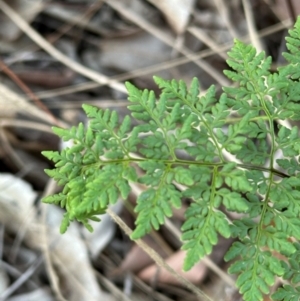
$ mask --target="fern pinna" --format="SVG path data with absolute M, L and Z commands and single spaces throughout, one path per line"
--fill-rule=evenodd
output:
M 44 202 L 57 204 L 66 209 L 61 228 L 62 233 L 66 231 L 70 221 L 77 220 L 91 230 L 88 220 L 98 220 L 97 215 L 104 213 L 108 205 L 113 204 L 120 198 L 126 199 L 131 190 L 130 183 L 142 183 L 147 187 L 138 197 L 135 210 L 137 214 L 136 226 L 131 239 L 140 238 L 153 229 L 158 230 L 166 218 L 172 216 L 172 208 L 180 208 L 182 198 L 191 200 L 182 229 L 183 249 L 187 251 L 184 267 L 187 271 L 204 256 L 212 251 L 213 246 L 217 244 L 219 234 L 227 238 L 232 237 L 237 238 L 225 256 L 226 261 L 234 260 L 228 272 L 239 274 L 236 283 L 245 300 L 250 301 L 263 300 L 263 295 L 269 293 L 276 277 L 282 277 L 288 281 L 271 296 L 275 300 L 299 300 L 300 264 L 300 248 L 297 241 L 300 237 L 300 169 L 299 164 L 300 142 L 297 126 L 290 127 L 287 120 L 300 121 L 300 53 L 300 21 L 299 19 L 287 40 L 288 53 L 283 54 L 289 64 L 274 73 L 270 72 L 271 58 L 262 53 L 257 54 L 254 48 L 236 40 L 227 62 L 232 69 L 223 73 L 236 84 L 231 87 L 224 87 L 222 96 L 217 97 L 215 87 L 211 86 L 203 96 L 199 96 L 199 82 L 195 78 L 188 89 L 183 81 L 168 81 L 157 77 L 153 78 L 161 91 L 159 98 L 151 91 L 138 89 L 130 83 L 126 83 L 129 96 L 131 116 L 127 116 L 120 122 L 116 111 L 104 110 L 88 105 L 82 106 L 90 120 L 87 130 L 82 124 L 71 129 L 54 128 L 54 132 L 64 140 L 73 140 L 74 145 L 59 152 L 45 151 L 44 155 L 55 162 L 55 169 L 45 171 L 64 188 L 60 193 L 44 198 Z M 132 119 L 138 120 L 137 125 L 132 126 Z

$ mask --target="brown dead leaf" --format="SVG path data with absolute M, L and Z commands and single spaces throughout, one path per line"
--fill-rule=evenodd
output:
M 169 265 L 178 273 L 194 284 L 201 282 L 204 278 L 206 276 L 207 268 L 204 263 L 201 262 L 195 265 L 190 271 L 186 272 L 182 271 L 183 262 L 186 255 L 186 252 L 179 250 L 172 255 L 166 259 L 166 263 Z M 154 280 L 161 283 L 168 284 L 178 285 L 180 284 L 175 277 L 170 274 L 169 272 L 164 269 L 160 269 L 154 264 L 142 270 L 138 275 L 141 279 L 147 282 L 151 282 Z
M 153 262 L 149 255 L 144 252 L 138 245 L 134 244 L 118 268 L 110 273 L 110 276 L 116 276 L 121 275 L 125 272 L 129 271 L 135 273 L 141 270 L 150 264 L 154 263 Z M 143 240 L 146 244 L 157 252 L 164 258 L 168 255 L 166 253 L 163 249 L 150 235 L 148 235 L 143 238 Z

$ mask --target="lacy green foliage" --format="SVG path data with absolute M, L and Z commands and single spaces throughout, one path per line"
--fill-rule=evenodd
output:
M 214 85 L 203 96 L 199 96 L 199 82 L 195 78 L 188 89 L 183 81 L 168 81 L 157 77 L 153 78 L 161 91 L 159 98 L 151 91 L 138 89 L 130 83 L 126 84 L 129 95 L 131 117 L 127 116 L 120 122 L 116 111 L 103 110 L 87 105 L 82 106 L 90 120 L 87 130 L 82 124 L 71 129 L 54 128 L 54 132 L 64 140 L 73 140 L 75 145 L 59 152 L 47 151 L 42 153 L 55 163 L 55 169 L 45 171 L 64 188 L 60 193 L 44 198 L 44 202 L 57 204 L 66 209 L 61 228 L 62 233 L 66 231 L 70 221 L 76 220 L 83 223 L 90 230 L 89 220 L 97 220 L 97 215 L 102 214 L 109 204 L 114 204 L 119 198 L 126 199 L 131 189 L 129 183 L 143 183 L 146 188 L 138 197 L 135 210 L 137 214 L 136 226 L 131 239 L 137 239 L 154 229 L 158 230 L 167 217 L 172 217 L 173 208 L 180 208 L 183 197 L 190 201 L 182 231 L 183 249 L 187 251 L 183 269 L 190 269 L 217 244 L 219 235 L 237 238 L 225 256 L 225 261 L 234 260 L 228 272 L 238 274 L 237 285 L 247 301 L 263 300 L 263 295 L 268 294 L 278 275 L 289 281 L 273 295 L 274 300 L 300 300 L 300 247 L 296 241 L 300 239 L 300 172 L 299 162 L 300 140 L 297 126 L 288 129 L 283 120 L 300 120 L 300 19 L 287 40 L 288 53 L 283 53 L 289 64 L 274 73 L 270 72 L 271 58 L 262 53 L 257 54 L 253 47 L 236 40 L 227 62 L 231 69 L 224 72 L 227 77 L 236 83 L 231 87 L 224 87 L 222 96 L 217 97 Z M 240 218 L 231 218 L 230 212 L 239 213 Z M 131 126 L 132 117 L 138 125 Z M 178 183 L 185 189 L 179 189 Z M 137 169 L 142 176 L 138 177 Z

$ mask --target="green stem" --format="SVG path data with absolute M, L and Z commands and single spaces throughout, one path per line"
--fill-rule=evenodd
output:
M 173 160 L 158 159 L 136 158 L 130 157 L 128 158 L 103 161 L 86 165 L 85 164 L 84 169 L 95 168 L 93 169 L 98 169 L 102 166 L 112 164 L 134 163 L 138 163 L 148 161 L 153 161 L 165 164 L 178 165 L 184 165 L 182 166 L 191 165 L 199 165 L 205 167 L 222 167 L 230 162 L 218 162 L 214 163 L 208 162 L 202 162 L 186 160 L 181 160 L 179 159 Z M 290 177 L 282 172 L 273 168 L 272 169 L 258 165 L 244 164 L 237 164 L 237 168 L 238 167 L 249 170 L 258 170 L 264 172 L 271 172 L 276 175 L 282 178 Z
M 203 117 L 203 116 L 202 112 L 199 111 L 192 105 L 183 97 L 175 91 L 174 92 L 179 99 L 181 99 L 182 102 L 190 108 L 192 112 L 196 114 L 207 129 L 210 137 L 212 140 L 217 150 L 219 158 L 221 162 L 225 162 L 225 160 L 222 152 L 222 148 L 219 147 L 219 144 L 215 136 L 213 131 L 209 125 Z

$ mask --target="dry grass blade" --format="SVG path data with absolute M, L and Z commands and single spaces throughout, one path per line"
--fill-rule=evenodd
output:
M 219 267 L 208 257 L 204 257 L 202 260 L 205 265 L 213 271 L 231 287 L 235 287 L 235 281 L 225 272 Z M 180 241 L 181 233 L 175 226 L 174 228 L 174 226 L 169 219 L 166 219 L 165 224 L 165 225 L 170 231 L 173 235 L 175 235 Z
M 224 76 L 217 70 L 208 63 L 199 59 L 195 59 L 194 55 L 191 51 L 184 47 L 178 47 L 174 38 L 164 33 L 157 27 L 145 20 L 140 16 L 136 14 L 131 10 L 126 7 L 118 1 L 114 0 L 106 0 L 106 3 L 110 5 L 114 9 L 134 23 L 153 35 L 157 38 L 161 40 L 168 45 L 184 55 L 191 61 L 192 61 L 198 66 L 206 72 L 219 83 L 224 86 L 229 84 L 229 82 L 225 76 Z
M 100 273 L 97 271 L 95 271 L 97 277 L 115 297 L 123 301 L 131 301 L 130 297 L 129 297 L 120 290 L 115 284 L 105 277 Z
M 180 275 L 178 274 L 167 264 L 165 262 L 157 252 L 150 248 L 140 239 L 139 239 L 134 242 L 136 243 L 155 261 L 157 265 L 165 269 L 169 272 L 180 282 L 194 293 L 200 298 L 202 298 L 200 300 L 212 301 L 206 294 L 197 287 Z M 107 212 L 111 217 L 120 227 L 129 237 L 132 233 L 132 230 L 109 208 L 108 207 Z
M 239 37 L 239 33 L 238 32 L 233 25 L 232 22 L 231 18 L 229 16 L 229 11 L 228 6 L 232 3 L 225 3 L 225 1 L 223 0 L 214 0 L 215 4 L 216 7 L 224 21 L 227 27 L 229 32 L 233 38 L 235 38 Z
M 0 259 L 1 261 L 3 256 L 4 242 L 4 233 L 5 227 L 4 225 L 0 225 Z
M 44 50 L 50 54 L 53 57 L 71 69 L 92 80 L 101 84 L 105 84 L 119 91 L 126 93 L 126 90 L 123 84 L 111 80 L 107 77 L 84 66 L 72 60 L 65 55 L 54 47 L 46 40 L 36 31 L 17 13 L 8 5 L 2 0 L 0 0 L 0 9 L 12 20 L 18 25 L 23 32 Z
M 294 23 L 296 22 L 297 16 L 295 10 L 294 5 L 292 1 L 293 0 L 286 0 L 286 4 L 288 8 L 288 11 L 290 15 L 293 22 Z
M 52 134 L 53 134 L 53 132 L 50 126 L 46 125 L 41 123 L 24 120 L 18 120 L 4 119 L 4 118 L 0 120 L 0 127 L 20 127 L 30 129 L 36 129 L 40 131 L 46 132 Z
M 62 10 L 59 6 L 55 6 L 51 7 L 51 3 L 44 12 L 46 14 L 54 17 L 68 23 L 65 27 L 59 29 L 60 34 L 58 36 L 64 35 L 68 31 L 75 26 L 80 28 L 85 29 L 97 34 L 101 35 L 102 31 L 98 27 L 92 26 L 89 22 L 93 15 L 100 9 L 104 2 L 100 1 L 95 3 L 91 3 L 91 4 L 88 8 L 83 14 L 79 13 L 74 15 L 74 11 Z
M 0 263 L 0 264 L 8 273 L 10 275 L 15 278 L 18 278 L 22 276 L 22 272 L 21 272 L 16 268 L 6 262 L 1 260 Z M 39 287 L 39 285 L 34 281 L 29 278 L 26 282 L 30 287 L 34 289 L 38 289 Z
M 70 288 L 76 292 L 76 294 L 81 293 L 85 298 L 84 300 L 92 301 L 96 301 L 103 300 L 102 298 L 103 298 L 102 294 L 100 292 L 99 296 L 94 296 L 87 287 L 87 285 L 82 282 L 82 278 L 81 281 L 75 277 L 77 276 L 73 273 L 65 266 L 65 262 L 57 255 L 51 254 L 56 265 L 59 265 L 61 269 L 61 272 L 68 276 L 68 281 L 74 285 Z M 78 275 L 81 271 L 77 271 Z M 62 301 L 69 301 L 64 299 L 63 299 Z M 75 298 L 73 294 L 73 298 L 69 298 L 71 299 Z M 80 301 L 84 299 L 79 299 Z M 76 291 L 74 290 L 76 287 Z M 78 300 L 78 298 L 75 299 Z
M 168 297 L 159 292 L 155 291 L 154 290 L 151 286 L 149 286 L 143 281 L 138 277 L 133 274 L 132 277 L 135 285 L 140 289 L 146 294 L 150 296 L 156 301 L 173 301 Z
M 196 1 L 194 0 L 180 0 L 175 2 L 172 0 L 147 0 L 154 5 L 159 8 L 159 9 L 165 16 L 172 29 L 179 35 L 183 34 L 184 32 L 190 17 L 190 15 L 192 11 Z
M 235 283 L 230 276 L 219 267 L 208 257 L 204 257 L 202 260 L 205 265 L 213 271 L 231 287 L 235 287 Z M 165 221 L 165 226 L 180 242 L 182 234 L 180 230 L 176 227 L 174 225 L 170 220 L 171 219 L 166 218 Z M 140 195 L 142 191 L 137 185 L 133 184 L 131 184 L 132 191 L 133 191 L 135 195 Z
M 260 52 L 264 50 L 264 48 L 258 35 L 255 25 L 254 17 L 250 2 L 248 1 L 250 0 L 242 0 L 243 5 L 246 19 L 249 33 L 251 42 L 258 52 Z
M 52 117 L 53 121 L 53 123 L 57 123 L 57 121 L 56 119 L 48 109 L 36 96 L 32 91 L 8 66 L 6 66 L 4 62 L 0 60 L 0 66 L 1 70 L 5 73 L 29 96 L 31 100 L 33 100 L 40 109 L 44 111 L 50 116 Z
M 188 27 L 187 31 L 194 35 L 194 36 L 200 40 L 204 43 L 211 48 L 211 50 L 217 54 L 221 57 L 226 60 L 227 58 L 227 54 L 224 52 L 220 51 L 220 45 L 216 44 L 205 32 L 198 27 L 190 26 L 192 27 Z
M 21 113 L 26 113 L 30 116 L 32 116 L 38 119 L 53 125 L 53 124 L 58 125 L 65 126 L 64 122 L 58 121 L 54 121 L 52 116 L 40 109 L 31 104 L 13 91 L 4 85 L 0 83 L 0 95 L 2 96 L 0 100 L 0 108 L 2 112 L 9 111 L 15 112 L 16 111 L 23 112 Z
M 71 230 L 63 236 L 58 236 L 58 226 L 53 231 L 53 224 L 49 223 L 49 219 L 54 218 L 54 214 L 46 204 L 41 204 L 42 220 L 43 227 L 40 232 L 40 247 L 44 254 L 47 271 L 50 278 L 51 285 L 56 295 L 56 298 L 61 301 L 67 301 L 62 295 L 58 279 L 58 275 L 64 279 L 64 283 L 71 291 L 68 297 L 72 300 L 82 300 L 96 301 L 102 298 L 102 292 L 90 265 L 87 254 L 88 252 L 85 245 L 78 233 L 77 227 L 73 227 L 73 231 Z M 53 193 L 56 188 L 56 183 L 50 179 L 44 191 L 43 197 Z M 59 272 L 55 272 L 58 268 Z
M 45 263 L 46 267 L 50 280 L 51 285 L 57 299 L 57 300 L 62 301 L 67 301 L 63 296 L 60 290 L 59 285 L 58 278 L 55 272 L 51 259 L 49 247 L 47 239 L 47 227 L 43 227 L 41 235 L 43 236 L 43 242 L 41 247 L 45 259 Z M 56 182 L 52 179 L 51 178 L 48 182 L 43 195 L 45 196 L 50 194 L 54 191 L 56 187 Z M 46 210 L 45 206 L 41 206 L 43 223 L 46 225 Z
M 218 49 L 212 50 L 210 49 L 204 50 L 194 54 L 189 58 L 185 57 L 178 58 L 169 60 L 169 61 L 144 68 L 139 69 L 121 74 L 111 78 L 111 80 L 122 81 L 135 78 L 144 75 L 154 74 L 160 71 L 188 63 L 193 59 L 196 60 L 205 58 L 215 54 L 222 53 L 227 51 L 233 46 L 232 42 L 221 45 L 218 46 Z M 38 92 L 35 94 L 41 99 L 49 98 L 64 95 L 85 91 L 96 88 L 102 85 L 98 83 L 92 82 L 80 84 L 69 87 L 56 89 L 48 91 L 44 91 Z M 267 36 L 275 33 L 285 28 L 289 28 L 292 24 L 290 20 L 286 20 L 285 22 L 279 23 L 259 31 L 258 33 L 259 37 Z M 244 42 L 249 42 L 250 40 L 249 36 L 241 37 Z
M 12 146 L 11 146 L 3 128 L 0 127 L 0 137 L 1 147 L 3 150 L 8 156 L 15 164 L 19 169 L 21 169 L 25 167 L 25 165 L 24 163 L 14 150 Z
M 39 256 L 25 272 L 9 287 L 8 286 L 7 290 L 2 293 L 0 297 L 0 301 L 4 301 L 14 292 L 19 288 L 20 288 L 22 284 L 26 282 L 34 273 L 41 264 L 43 261 L 43 256 Z

